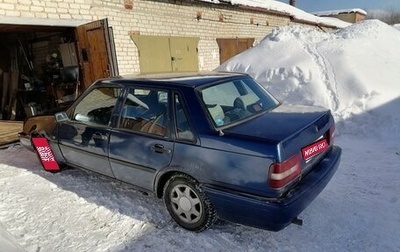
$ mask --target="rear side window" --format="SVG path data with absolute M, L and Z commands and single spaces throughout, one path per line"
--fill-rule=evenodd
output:
M 189 122 L 186 110 L 185 111 L 184 106 L 180 96 L 176 94 L 174 95 L 175 107 L 176 119 L 175 124 L 176 132 L 176 137 L 178 140 L 187 141 L 194 141 L 194 136 L 193 131 L 189 123 Z

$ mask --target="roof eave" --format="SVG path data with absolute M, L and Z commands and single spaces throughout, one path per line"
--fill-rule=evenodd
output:
M 326 24 L 324 23 L 314 22 L 307 20 L 297 18 L 294 16 L 286 12 L 283 12 L 265 9 L 260 7 L 254 7 L 243 5 L 235 5 L 242 9 L 267 14 L 276 15 L 274 16 L 289 17 L 292 22 L 305 24 L 309 25 L 322 26 L 326 28 L 329 28 L 338 29 L 339 27 L 332 25 Z
M 320 26 L 318 27 L 322 26 L 326 28 L 327 28 L 337 29 L 341 27 L 338 27 L 336 26 L 323 23 L 314 22 L 307 20 L 295 18 L 296 17 L 291 16 L 291 22 L 305 24 L 309 25 Z
M 242 9 L 247 10 L 254 11 L 252 12 L 257 12 L 261 13 L 275 15 L 275 16 L 290 17 L 288 18 L 292 17 L 292 15 L 288 13 L 284 12 L 277 11 L 273 10 L 269 10 L 264 8 L 259 7 L 255 7 L 243 5 L 235 5 Z

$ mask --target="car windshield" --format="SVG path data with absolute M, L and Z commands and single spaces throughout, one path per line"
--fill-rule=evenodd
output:
M 220 127 L 238 122 L 271 109 L 277 106 L 280 103 L 262 87 L 251 78 L 245 78 L 241 79 L 220 83 L 204 88 L 200 90 L 200 96 L 209 115 L 216 127 Z

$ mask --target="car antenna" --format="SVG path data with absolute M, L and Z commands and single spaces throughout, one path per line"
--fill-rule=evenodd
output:
M 219 136 L 222 136 L 220 137 L 224 136 L 224 133 L 221 129 L 217 132 L 219 132 Z

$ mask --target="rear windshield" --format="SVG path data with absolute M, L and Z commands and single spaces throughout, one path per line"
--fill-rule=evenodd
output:
M 243 79 L 220 83 L 204 88 L 200 90 L 200 96 L 209 115 L 216 127 L 220 127 L 241 121 L 253 116 L 260 114 L 277 106 L 280 103 L 262 87 L 251 78 L 245 78 Z

